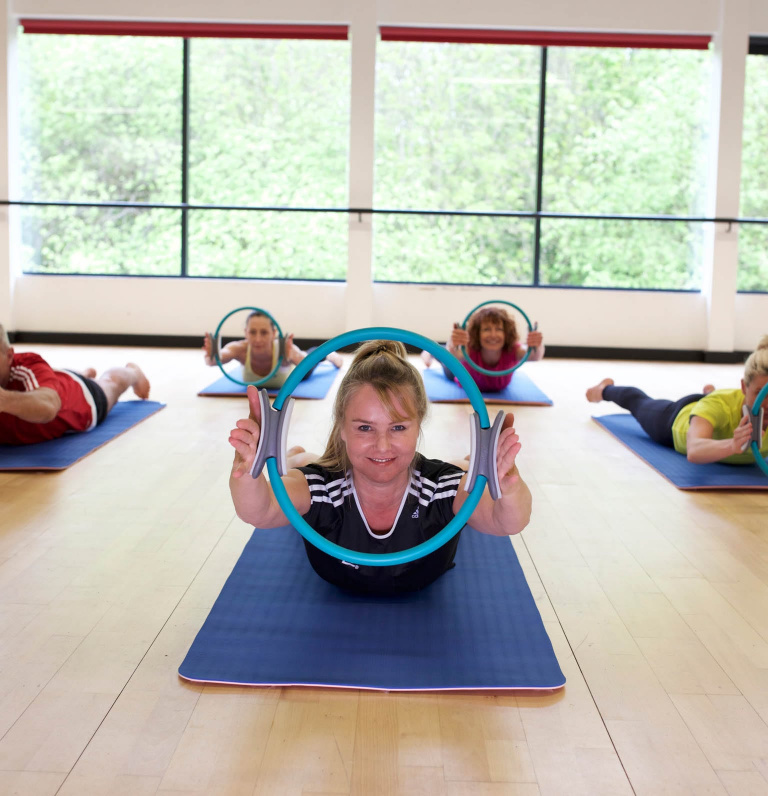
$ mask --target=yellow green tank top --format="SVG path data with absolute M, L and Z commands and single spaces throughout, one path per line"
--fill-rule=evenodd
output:
M 672 425 L 673 442 L 675 450 L 683 454 L 687 454 L 687 435 L 691 416 L 701 417 L 713 425 L 713 439 L 730 439 L 741 420 L 745 394 L 739 389 L 721 389 L 714 391 L 698 401 L 687 405 L 679 412 Z M 743 453 L 735 454 L 719 461 L 732 464 L 749 464 L 754 462 L 753 453 L 749 449 Z M 764 457 L 768 456 L 768 430 L 765 431 L 761 444 L 761 452 Z

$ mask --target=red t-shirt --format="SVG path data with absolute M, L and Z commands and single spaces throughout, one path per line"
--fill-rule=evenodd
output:
M 27 392 L 43 387 L 53 389 L 61 398 L 61 409 L 53 421 L 46 423 L 32 423 L 18 418 L 6 412 L 0 412 L 0 444 L 28 444 L 57 438 L 69 432 L 91 430 L 96 424 L 96 407 L 86 386 L 73 374 L 52 369 L 42 357 L 33 353 L 14 354 L 11 364 L 9 381 L 5 389 L 12 391 Z

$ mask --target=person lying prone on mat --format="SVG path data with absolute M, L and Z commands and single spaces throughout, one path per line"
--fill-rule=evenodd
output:
M 270 373 L 274 368 L 279 356 L 279 335 L 271 319 L 261 312 L 254 311 L 247 316 L 245 327 L 245 339 L 229 343 L 220 350 L 220 359 L 222 364 L 235 360 L 243 364 L 243 382 L 257 382 Z M 299 363 L 307 354 L 293 342 L 293 334 L 288 334 L 285 339 L 285 350 L 283 362 L 273 377 L 259 386 L 267 388 L 280 388 L 295 365 Z M 210 366 L 218 365 L 214 354 L 214 342 L 210 334 L 205 333 L 203 349 L 205 363 Z M 339 353 L 333 352 L 325 358 L 339 369 L 343 362 Z M 304 378 L 309 378 L 311 371 Z
M 14 353 L 4 329 L 0 324 L 0 444 L 29 444 L 57 438 L 71 432 L 87 431 L 102 423 L 121 395 L 130 387 L 139 398 L 149 398 L 150 384 L 140 367 L 133 363 L 110 369 L 97 378 L 95 370 L 89 369 L 81 374 L 73 371 L 55 370 L 40 356 L 34 353 Z
M 718 461 L 733 464 L 754 464 L 754 457 L 748 446 L 751 436 L 751 422 L 743 408 L 751 409 L 760 391 L 768 381 L 768 335 L 765 335 L 746 362 L 740 389 L 715 389 L 710 385 L 706 385 L 702 393 L 688 395 L 676 401 L 652 399 L 638 388 L 615 386 L 613 379 L 607 378 L 587 390 L 586 397 L 590 402 L 611 401 L 630 411 L 647 434 L 655 441 L 685 455 L 690 462 L 702 464 Z M 763 436 L 760 448 L 763 457 L 768 456 L 768 410 L 763 417 Z
M 542 333 L 538 330 L 528 331 L 525 345 L 521 345 L 515 320 L 501 307 L 483 307 L 471 316 L 465 330 L 455 323 L 446 348 L 461 361 L 465 360 L 461 347 L 465 348 L 470 359 L 476 364 L 488 370 L 508 370 L 523 358 L 528 347 L 532 349 L 528 361 L 542 360 L 545 350 Z M 483 393 L 503 390 L 511 383 L 513 372 L 497 376 L 484 374 L 467 365 L 467 370 Z M 423 350 L 421 357 L 429 368 L 435 358 L 428 352 Z M 442 366 L 446 377 L 453 382 L 454 376 L 447 367 Z
M 404 551 L 438 534 L 454 516 L 469 493 L 464 491 L 465 473 L 455 465 L 422 456 L 416 450 L 428 404 L 421 375 L 407 360 L 405 346 L 394 341 L 371 341 L 360 345 L 336 395 L 332 427 L 325 452 L 320 458 L 297 447 L 289 450 L 289 472 L 282 478 L 294 507 L 316 531 L 335 543 L 354 551 L 381 553 Z M 346 590 L 371 594 L 395 594 L 423 588 L 452 567 L 460 533 L 437 550 L 415 561 L 396 566 L 360 566 L 340 561 L 304 542 L 311 567 L 324 579 Z M 236 450 L 230 481 L 231 493 L 238 516 L 258 528 L 272 528 L 289 523 L 263 473 L 255 481 L 249 476 L 260 436 L 260 410 L 256 388 L 248 387 L 250 417 L 239 420 L 228 441 Z M 506 416 L 499 440 L 497 461 L 502 497 L 493 502 L 486 488 L 469 522 L 479 532 L 497 535 L 517 534 L 530 522 L 531 492 L 518 473 L 516 458 L 521 446 L 510 414 Z

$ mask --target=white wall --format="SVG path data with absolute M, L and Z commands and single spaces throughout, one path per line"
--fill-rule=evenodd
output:
M 213 328 L 227 311 L 247 303 L 269 309 L 284 328 L 301 337 L 326 338 L 352 327 L 366 325 L 401 325 L 438 339 L 446 338 L 451 322 L 482 301 L 495 298 L 516 302 L 540 325 L 549 344 L 566 345 L 723 351 L 749 349 L 768 328 L 768 295 L 736 295 L 732 288 L 736 250 L 723 230 L 714 230 L 711 261 L 704 290 L 701 294 L 536 288 L 477 288 L 371 284 L 371 219 L 350 218 L 349 277 L 347 284 L 249 282 L 240 280 L 195 280 L 17 275 L 12 265 L 13 245 L 5 209 L 0 214 L 0 317 L 9 328 L 24 331 L 196 335 Z M 746 46 L 738 37 L 768 32 L 768 4 L 762 0 L 584 0 L 578 4 L 565 0 L 452 0 L 267 0 L 257 3 L 246 0 L 179 0 L 172 2 L 141 0 L 6 0 L 7 33 L 12 43 L 16 19 L 23 16 L 170 20 L 350 23 L 353 64 L 350 205 L 371 205 L 373 164 L 371 91 L 377 25 L 400 24 L 712 34 L 730 43 L 730 69 L 724 69 L 720 91 L 728 98 L 727 113 L 718 115 L 718 135 L 725 143 L 740 138 L 740 118 L 742 69 L 733 66 L 733 51 Z M 723 146 L 714 148 L 712 208 L 734 205 L 734 167 Z M 13 98 L 0 103 L 0 192 L 8 189 L 14 150 L 2 134 L 13 126 Z M 0 63 L 13 65 L 12 52 Z M 5 32 L 0 28 L 0 46 L 5 46 Z M 0 69 L 0 87 L 6 84 Z

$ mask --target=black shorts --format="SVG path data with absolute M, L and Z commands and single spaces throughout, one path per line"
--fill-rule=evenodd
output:
M 106 419 L 108 412 L 108 404 L 105 392 L 99 384 L 94 380 L 74 371 L 68 371 L 84 384 L 93 399 L 96 410 L 96 421 L 95 425 L 99 425 Z

